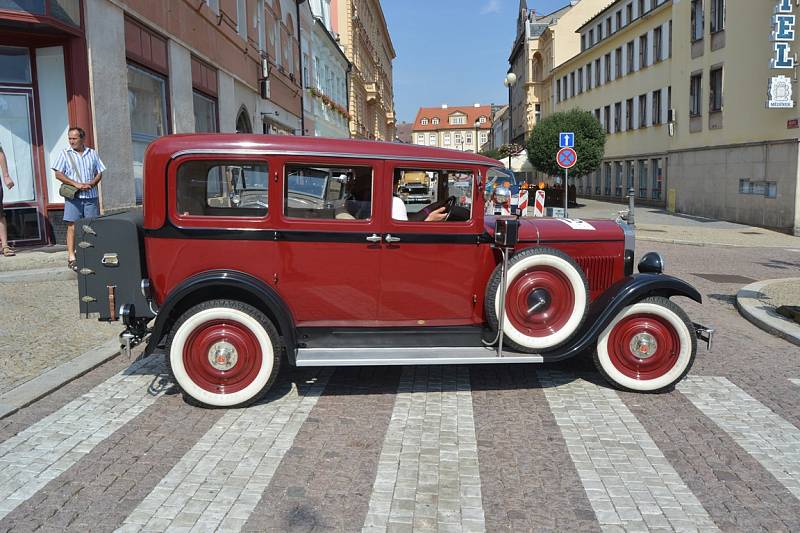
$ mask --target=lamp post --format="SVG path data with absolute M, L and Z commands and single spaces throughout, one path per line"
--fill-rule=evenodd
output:
M 474 139 L 475 145 L 475 153 L 478 154 L 479 152 L 480 144 L 479 146 L 478 135 L 478 129 L 480 124 L 479 119 L 476 119 L 475 124 L 474 122 L 475 131 L 475 135 Z
M 298 61 L 299 73 L 300 95 L 300 126 L 301 136 L 305 136 L 304 96 L 305 87 L 304 85 L 303 58 L 300 12 L 300 5 L 306 1 L 304 0 L 296 0 L 297 33 L 298 39 Z
M 504 79 L 504 83 L 508 88 L 508 100 L 509 134 L 508 144 L 512 144 L 513 134 L 513 124 L 512 91 L 512 86 L 517 82 L 517 76 L 513 72 L 509 72 Z M 511 171 L 511 154 L 509 150 L 508 161 L 508 167 Z

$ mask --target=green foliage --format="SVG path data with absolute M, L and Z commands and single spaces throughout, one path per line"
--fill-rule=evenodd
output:
M 530 133 L 527 146 L 529 159 L 534 168 L 550 175 L 562 175 L 563 171 L 556 161 L 556 155 L 559 149 L 559 133 L 564 132 L 575 132 L 575 149 L 578 155 L 577 164 L 570 169 L 570 176 L 585 176 L 598 169 L 603 157 L 606 138 L 606 133 L 600 124 L 590 112 L 578 109 L 554 113 L 539 121 Z
M 494 159 L 500 160 L 502 157 L 500 150 L 501 149 L 491 148 L 486 148 L 488 149 L 481 150 L 480 155 L 481 155 Z

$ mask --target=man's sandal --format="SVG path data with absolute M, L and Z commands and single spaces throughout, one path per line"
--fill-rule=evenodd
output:
M 77 261 L 75 260 L 69 260 L 67 265 L 70 270 L 77 272 L 78 268 L 77 267 Z
M 3 246 L 2 248 L 2 252 L 3 256 L 7 257 L 11 257 L 16 255 L 15 251 L 9 246 Z

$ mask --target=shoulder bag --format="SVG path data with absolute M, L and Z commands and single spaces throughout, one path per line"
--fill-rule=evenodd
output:
M 63 197 L 67 199 L 73 199 L 77 196 L 78 188 L 70 184 L 62 183 L 59 190 L 59 194 Z M 74 158 L 73 154 L 66 150 L 66 154 L 71 164 L 73 170 L 75 174 L 78 178 L 82 180 L 82 177 L 80 173 Z

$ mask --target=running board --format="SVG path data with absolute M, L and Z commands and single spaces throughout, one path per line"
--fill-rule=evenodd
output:
M 296 367 L 346 366 L 432 365 L 455 364 L 518 363 L 542 363 L 545 359 L 540 355 L 503 351 L 503 357 L 498 357 L 496 348 L 468 347 L 400 347 L 396 348 L 301 348 L 297 350 Z

